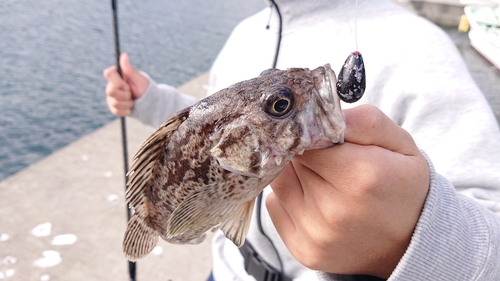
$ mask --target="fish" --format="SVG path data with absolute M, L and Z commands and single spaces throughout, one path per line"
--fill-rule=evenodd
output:
M 177 113 L 165 122 L 148 138 L 135 155 L 128 175 L 126 199 L 133 212 L 124 235 L 123 252 L 127 259 L 135 261 L 149 254 L 161 238 L 172 244 L 197 244 L 202 242 L 207 231 L 221 229 L 227 238 L 239 247 L 243 244 L 248 231 L 255 200 L 259 193 L 276 178 L 294 156 L 310 149 L 320 149 L 343 143 L 345 124 L 336 87 L 336 76 L 330 65 L 326 64 L 312 70 L 307 68 L 271 69 L 265 70 L 257 77 L 237 83 L 212 95 Z

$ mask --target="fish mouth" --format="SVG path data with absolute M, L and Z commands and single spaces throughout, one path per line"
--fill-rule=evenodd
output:
M 321 80 L 318 89 L 318 93 L 323 103 L 335 104 L 335 98 L 339 99 L 337 93 L 336 88 L 336 84 L 337 80 L 334 72 L 331 68 L 330 64 L 326 64 L 322 67 L 317 68 L 322 71 L 320 77 L 324 78 L 322 82 Z
M 328 141 L 330 145 L 333 143 L 343 143 L 344 139 L 345 122 L 343 116 L 340 103 L 340 99 L 337 93 L 336 86 L 337 79 L 335 73 L 331 68 L 330 64 L 325 64 L 325 65 L 316 69 L 319 73 L 318 78 L 317 94 L 316 115 L 321 125 L 324 137 L 318 141 L 317 145 L 321 145 L 322 142 L 324 146 Z

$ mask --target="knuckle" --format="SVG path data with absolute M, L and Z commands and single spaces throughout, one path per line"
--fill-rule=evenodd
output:
M 118 115 L 118 111 L 117 109 L 113 107 L 108 104 L 108 107 L 111 113 L 115 115 Z
M 120 104 L 118 100 L 114 99 L 109 99 L 108 104 L 112 107 L 117 109 L 118 111 L 119 107 L 119 103 Z
M 115 88 L 114 88 L 112 83 L 108 82 L 108 84 L 106 86 L 105 92 L 107 96 L 112 96 L 110 97 L 114 96 L 115 92 Z
M 109 79 L 114 71 L 116 71 L 116 67 L 115 66 L 111 66 L 109 67 L 105 69 L 104 68 L 103 75 L 104 77 L 109 80 Z
M 117 90 L 112 85 L 109 90 L 106 91 L 107 96 L 111 98 L 116 99 L 119 97 L 119 94 Z
M 372 129 L 374 129 L 378 127 L 384 121 L 385 117 L 384 113 L 378 108 L 374 106 L 368 105 L 369 106 L 364 106 L 364 110 L 363 114 L 367 128 Z
M 301 247 L 299 248 L 302 249 L 297 251 L 295 256 L 297 257 L 298 261 L 308 268 L 312 270 L 320 270 L 323 260 L 323 255 L 317 251 L 316 251 L 314 247 Z
M 358 134 L 362 134 L 366 136 L 371 136 L 375 133 L 378 133 L 380 131 L 381 127 L 386 125 L 388 117 L 378 108 L 372 105 L 361 105 L 351 109 L 349 109 L 347 118 L 346 119 L 346 124 L 348 128 L 354 128 L 353 130 Z
M 290 250 L 294 251 L 292 253 L 297 260 L 308 268 L 315 270 L 320 270 L 324 264 L 325 260 L 327 260 L 327 252 L 332 249 L 332 241 L 331 232 L 329 232 L 325 229 L 321 228 L 322 229 L 313 229 L 303 230 L 301 236 L 296 238 L 294 245 Z
M 127 101 L 129 100 L 131 95 L 129 92 L 125 92 L 116 87 L 117 86 L 113 84 L 109 84 L 108 83 L 109 87 L 107 87 L 106 93 L 108 97 L 113 98 L 120 101 Z
M 113 98 L 108 98 L 107 101 L 108 106 L 110 109 L 114 114 L 121 110 L 120 101 L 117 100 Z
M 366 201 L 368 195 L 368 199 L 372 195 L 378 193 L 378 186 L 381 179 L 381 172 L 376 165 L 369 165 L 369 167 L 363 168 L 363 175 L 359 176 L 355 187 L 352 188 L 356 191 L 353 194 L 357 199 L 360 202 Z

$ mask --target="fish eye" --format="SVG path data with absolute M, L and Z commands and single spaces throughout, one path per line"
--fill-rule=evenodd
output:
M 292 91 L 288 88 L 284 87 L 280 87 L 274 91 L 274 93 L 269 96 L 266 101 L 265 105 L 265 109 L 267 113 L 276 117 L 281 117 L 288 113 L 293 107 L 294 103 L 294 97 Z

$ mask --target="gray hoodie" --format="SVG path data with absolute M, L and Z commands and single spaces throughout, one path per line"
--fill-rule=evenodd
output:
M 349 53 L 356 49 L 355 26 L 357 26 L 357 42 L 366 64 L 367 88 L 364 97 L 354 105 L 342 104 L 343 109 L 368 102 L 375 105 L 412 135 L 420 149 L 425 152 L 431 170 L 431 183 L 426 202 L 407 251 L 388 280 L 500 280 L 500 130 L 491 109 L 472 78 L 454 45 L 441 29 L 386 0 L 359 0 L 357 11 L 354 6 L 355 0 L 275 0 L 283 17 L 282 39 L 276 68 L 303 67 L 315 68 L 328 62 L 338 71 Z M 209 94 L 239 81 L 258 76 L 263 69 L 271 68 L 275 53 L 278 33 L 278 18 L 275 10 L 266 9 L 238 24 L 211 69 Z M 313 272 L 297 262 L 285 247 L 274 227 L 263 203 L 262 208 L 262 228 L 274 245 L 258 231 L 254 216 L 247 239 L 265 261 L 295 280 L 370 280 L 365 276 L 352 276 Z M 151 81 L 147 93 L 135 103 L 132 115 L 147 124 L 158 126 L 175 112 L 195 102 L 194 98 L 179 93 L 172 87 Z M 252 280 L 243 267 L 243 258 L 235 245 L 218 232 L 213 241 L 213 273 L 216 280 Z M 271 12 L 270 29 L 266 27 Z M 265 196 L 271 191 L 267 187 Z

